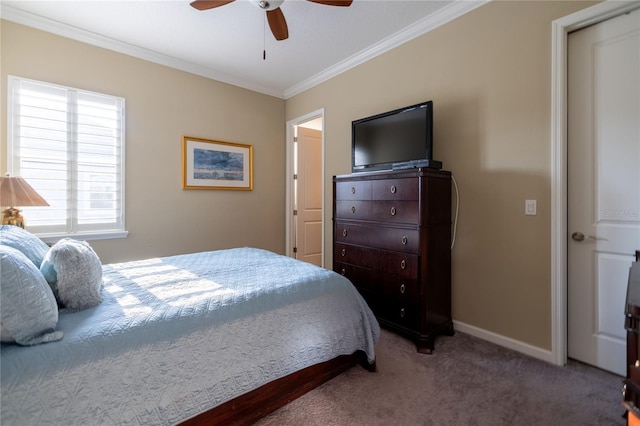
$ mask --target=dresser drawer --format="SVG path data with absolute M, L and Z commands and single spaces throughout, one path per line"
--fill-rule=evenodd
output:
M 399 251 L 416 254 L 419 254 L 419 233 L 418 229 L 410 229 L 381 226 L 356 224 L 344 221 L 336 220 L 336 234 L 334 238 L 336 242 L 375 247 L 388 250 Z
M 418 178 L 405 178 L 401 179 L 385 179 L 372 181 L 372 198 L 376 200 L 413 200 L 417 201 L 419 198 L 419 183 Z
M 375 304 L 377 309 L 376 316 L 380 318 L 415 331 L 419 328 L 420 316 L 420 309 L 418 304 L 405 304 L 398 302 L 381 300 Z
M 336 260 L 333 267 L 335 272 L 345 277 L 351 281 L 356 288 L 361 289 L 378 292 L 380 288 L 380 285 L 378 280 L 380 272 L 345 263 Z
M 335 214 L 336 218 L 361 220 L 371 220 L 372 214 L 372 201 L 352 200 L 340 200 L 335 202 L 335 207 L 336 211 Z
M 418 299 L 419 293 L 417 280 L 400 277 L 400 276 L 364 268 L 340 262 L 336 262 L 334 266 L 334 271 L 348 278 L 357 288 L 375 292 L 383 296 L 383 299 L 400 301 L 406 303 L 415 303 Z
M 336 182 L 336 200 L 372 200 L 372 181 L 348 181 L 346 182 Z
M 411 254 L 345 244 L 335 242 L 334 261 L 353 265 L 388 273 L 395 274 L 403 278 L 413 279 L 417 279 L 418 275 L 419 256 Z
M 391 224 L 404 224 L 417 225 L 419 221 L 418 201 L 375 201 L 353 200 L 339 200 L 335 202 L 336 206 L 336 219 L 343 219 L 366 220 L 383 222 Z
M 417 201 L 398 201 L 387 200 L 383 201 L 373 201 L 371 204 L 371 211 L 370 220 L 372 220 L 396 224 L 419 224 L 419 218 L 420 210 Z
M 420 310 L 418 304 L 408 303 L 404 303 L 397 301 L 390 301 L 382 297 L 380 294 L 365 288 L 358 288 L 359 293 L 361 294 L 377 318 L 414 331 L 419 329 L 420 319 Z

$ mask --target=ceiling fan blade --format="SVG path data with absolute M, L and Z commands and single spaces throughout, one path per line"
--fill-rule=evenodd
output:
M 195 0 L 189 4 L 196 9 L 201 11 L 223 6 L 236 0 Z
M 279 7 L 277 8 L 266 12 L 269 25 L 274 36 L 278 40 L 284 40 L 288 38 L 288 29 L 286 21 L 282 11 Z
M 323 4 L 321 5 L 336 6 L 347 7 L 351 5 L 353 0 L 307 0 L 314 3 Z

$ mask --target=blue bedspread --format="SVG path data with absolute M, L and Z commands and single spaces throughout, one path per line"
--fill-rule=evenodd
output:
M 58 328 L 65 332 L 62 341 L 29 347 L 1 344 L 1 421 L 2 425 L 92 424 L 145 425 L 178 423 L 271 381 L 314 364 L 362 349 L 373 362 L 375 344 L 379 337 L 379 326 L 373 314 L 350 282 L 334 272 L 260 249 L 242 248 L 152 259 L 104 266 L 103 302 L 97 307 L 74 313 L 60 313 Z

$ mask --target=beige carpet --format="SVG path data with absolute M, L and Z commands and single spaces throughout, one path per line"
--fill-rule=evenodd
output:
M 384 330 L 376 348 L 378 372 L 370 374 L 359 365 L 305 395 L 258 422 L 259 426 L 284 425 L 489 425 L 542 425 L 547 426 L 625 425 L 621 400 L 622 378 L 618 376 L 572 361 L 566 367 L 558 367 L 501 347 L 459 332 L 452 337 L 438 337 L 433 355 L 418 354 L 411 342 Z

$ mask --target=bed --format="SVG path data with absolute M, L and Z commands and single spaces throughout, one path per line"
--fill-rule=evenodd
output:
M 374 315 L 350 282 L 334 272 L 262 249 L 238 248 L 150 259 L 102 266 L 101 301 L 95 306 L 76 311 L 60 310 L 54 333 L 64 333 L 61 339 L 27 346 L 3 342 L 1 349 L 1 425 L 40 424 L 113 424 L 124 425 L 246 423 L 265 415 L 358 362 L 375 370 L 375 345 L 381 332 Z

